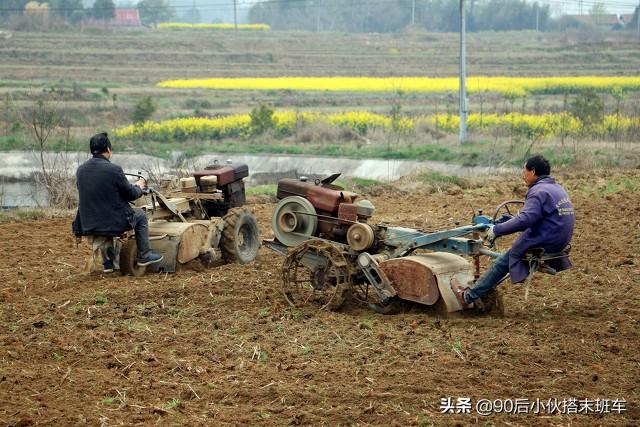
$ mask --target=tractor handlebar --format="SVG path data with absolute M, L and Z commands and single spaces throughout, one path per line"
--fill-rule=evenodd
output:
M 124 173 L 125 176 L 130 176 L 138 178 L 143 180 L 145 184 L 145 188 L 142 188 L 142 192 L 144 195 L 148 195 L 152 191 L 148 186 L 147 178 L 143 176 L 139 171 L 137 174 L 128 173 Z

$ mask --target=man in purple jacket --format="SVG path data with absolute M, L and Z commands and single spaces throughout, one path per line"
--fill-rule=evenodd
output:
M 575 223 L 575 214 L 573 206 L 566 191 L 550 175 L 550 164 L 544 157 L 537 155 L 528 159 L 522 169 L 523 179 L 529 187 L 523 209 L 519 214 L 507 221 L 496 225 L 488 230 L 487 240 L 491 243 L 498 237 L 522 231 L 510 249 L 500 255 L 486 272 L 480 277 L 472 288 L 453 282 L 452 288 L 462 306 L 466 306 L 481 298 L 501 282 L 510 274 L 513 283 L 523 282 L 529 274 L 529 263 L 523 259 L 526 252 L 533 248 L 542 248 L 546 254 L 561 252 L 570 243 Z M 567 257 L 563 256 L 545 262 L 554 270 L 560 271 L 570 268 L 571 264 Z

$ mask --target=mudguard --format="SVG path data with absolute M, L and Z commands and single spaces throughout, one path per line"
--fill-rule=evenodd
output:
M 451 288 L 451 281 L 453 277 L 463 284 L 470 283 L 473 279 L 473 272 L 471 263 L 464 258 L 450 253 L 441 252 L 415 255 L 387 260 L 380 263 L 380 267 L 388 277 L 399 298 L 427 305 L 435 305 L 440 299 L 448 312 L 462 311 L 464 307 L 457 300 Z

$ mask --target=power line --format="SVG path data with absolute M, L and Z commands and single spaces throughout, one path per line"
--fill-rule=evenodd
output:
M 233 0 L 227 0 L 223 2 L 210 2 L 198 5 L 198 9 L 205 10 L 212 10 L 221 8 L 250 10 L 254 7 L 268 7 L 269 5 L 286 4 L 299 8 L 323 8 L 322 3 L 310 3 L 309 0 L 269 0 L 264 2 L 249 4 L 239 3 Z M 622 0 L 618 1 L 614 0 L 601 1 L 595 0 L 547 0 L 543 3 L 576 6 L 580 4 L 587 6 L 601 5 L 605 7 L 626 7 L 635 9 L 638 5 L 634 2 Z M 397 3 L 397 0 L 355 0 L 346 2 L 345 6 L 364 6 L 372 4 L 378 4 Z M 77 7 L 75 8 L 48 8 L 49 11 L 69 12 L 87 10 L 109 10 L 110 8 Z M 154 6 L 144 7 L 148 10 L 165 9 L 192 9 L 193 5 L 182 5 L 168 6 Z M 13 8 L 0 8 L 0 12 L 23 12 L 25 9 Z

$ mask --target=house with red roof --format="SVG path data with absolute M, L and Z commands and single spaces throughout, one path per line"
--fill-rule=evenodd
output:
M 138 9 L 134 8 L 115 8 L 115 17 L 107 21 L 97 20 L 93 18 L 82 20 L 82 27 L 102 27 L 100 28 L 108 27 L 112 28 L 137 27 L 141 27 L 142 25 Z
M 111 21 L 110 19 L 109 25 L 113 27 L 139 27 L 142 25 L 138 9 L 134 8 L 115 8 L 115 16 Z

